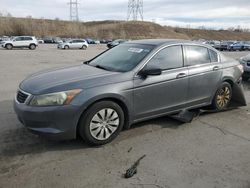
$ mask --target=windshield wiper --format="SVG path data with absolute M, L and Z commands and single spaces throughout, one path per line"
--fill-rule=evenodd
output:
M 94 67 L 105 70 L 110 71 L 109 69 L 100 65 L 98 65 L 94 66 Z

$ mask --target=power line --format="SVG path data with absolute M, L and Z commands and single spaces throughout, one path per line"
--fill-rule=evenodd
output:
M 135 21 L 139 20 L 143 21 L 143 0 L 129 0 L 128 3 L 127 21 L 131 20 Z
M 70 0 L 70 2 L 68 3 L 70 6 L 70 20 L 73 21 L 79 21 L 78 6 L 79 5 L 78 0 Z

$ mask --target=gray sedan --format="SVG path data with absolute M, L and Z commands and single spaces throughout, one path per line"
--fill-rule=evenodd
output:
M 173 40 L 141 40 L 124 43 L 103 53 L 82 65 L 37 73 L 27 78 L 21 83 L 15 100 L 14 107 L 19 120 L 32 132 L 49 137 L 63 139 L 72 139 L 79 135 L 88 143 L 94 145 L 106 144 L 114 139 L 122 129 L 128 129 L 134 123 L 171 114 L 177 114 L 187 110 L 209 106 L 218 111 L 226 109 L 234 97 L 245 106 L 245 99 L 242 93 L 241 79 L 243 68 L 238 61 L 227 58 L 210 46 L 187 41 Z

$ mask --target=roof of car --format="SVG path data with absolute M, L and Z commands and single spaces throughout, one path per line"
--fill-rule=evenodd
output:
M 167 45 L 179 43 L 186 43 L 199 44 L 201 44 L 193 41 L 186 40 L 176 39 L 145 39 L 143 40 L 138 40 L 130 41 L 127 43 L 142 44 L 154 45 L 156 46 Z

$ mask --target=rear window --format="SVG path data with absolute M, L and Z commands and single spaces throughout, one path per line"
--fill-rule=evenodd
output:
M 187 66 L 192 66 L 202 64 L 210 63 L 210 56 L 207 48 L 206 47 L 198 46 L 185 46 L 186 54 L 186 60 Z

